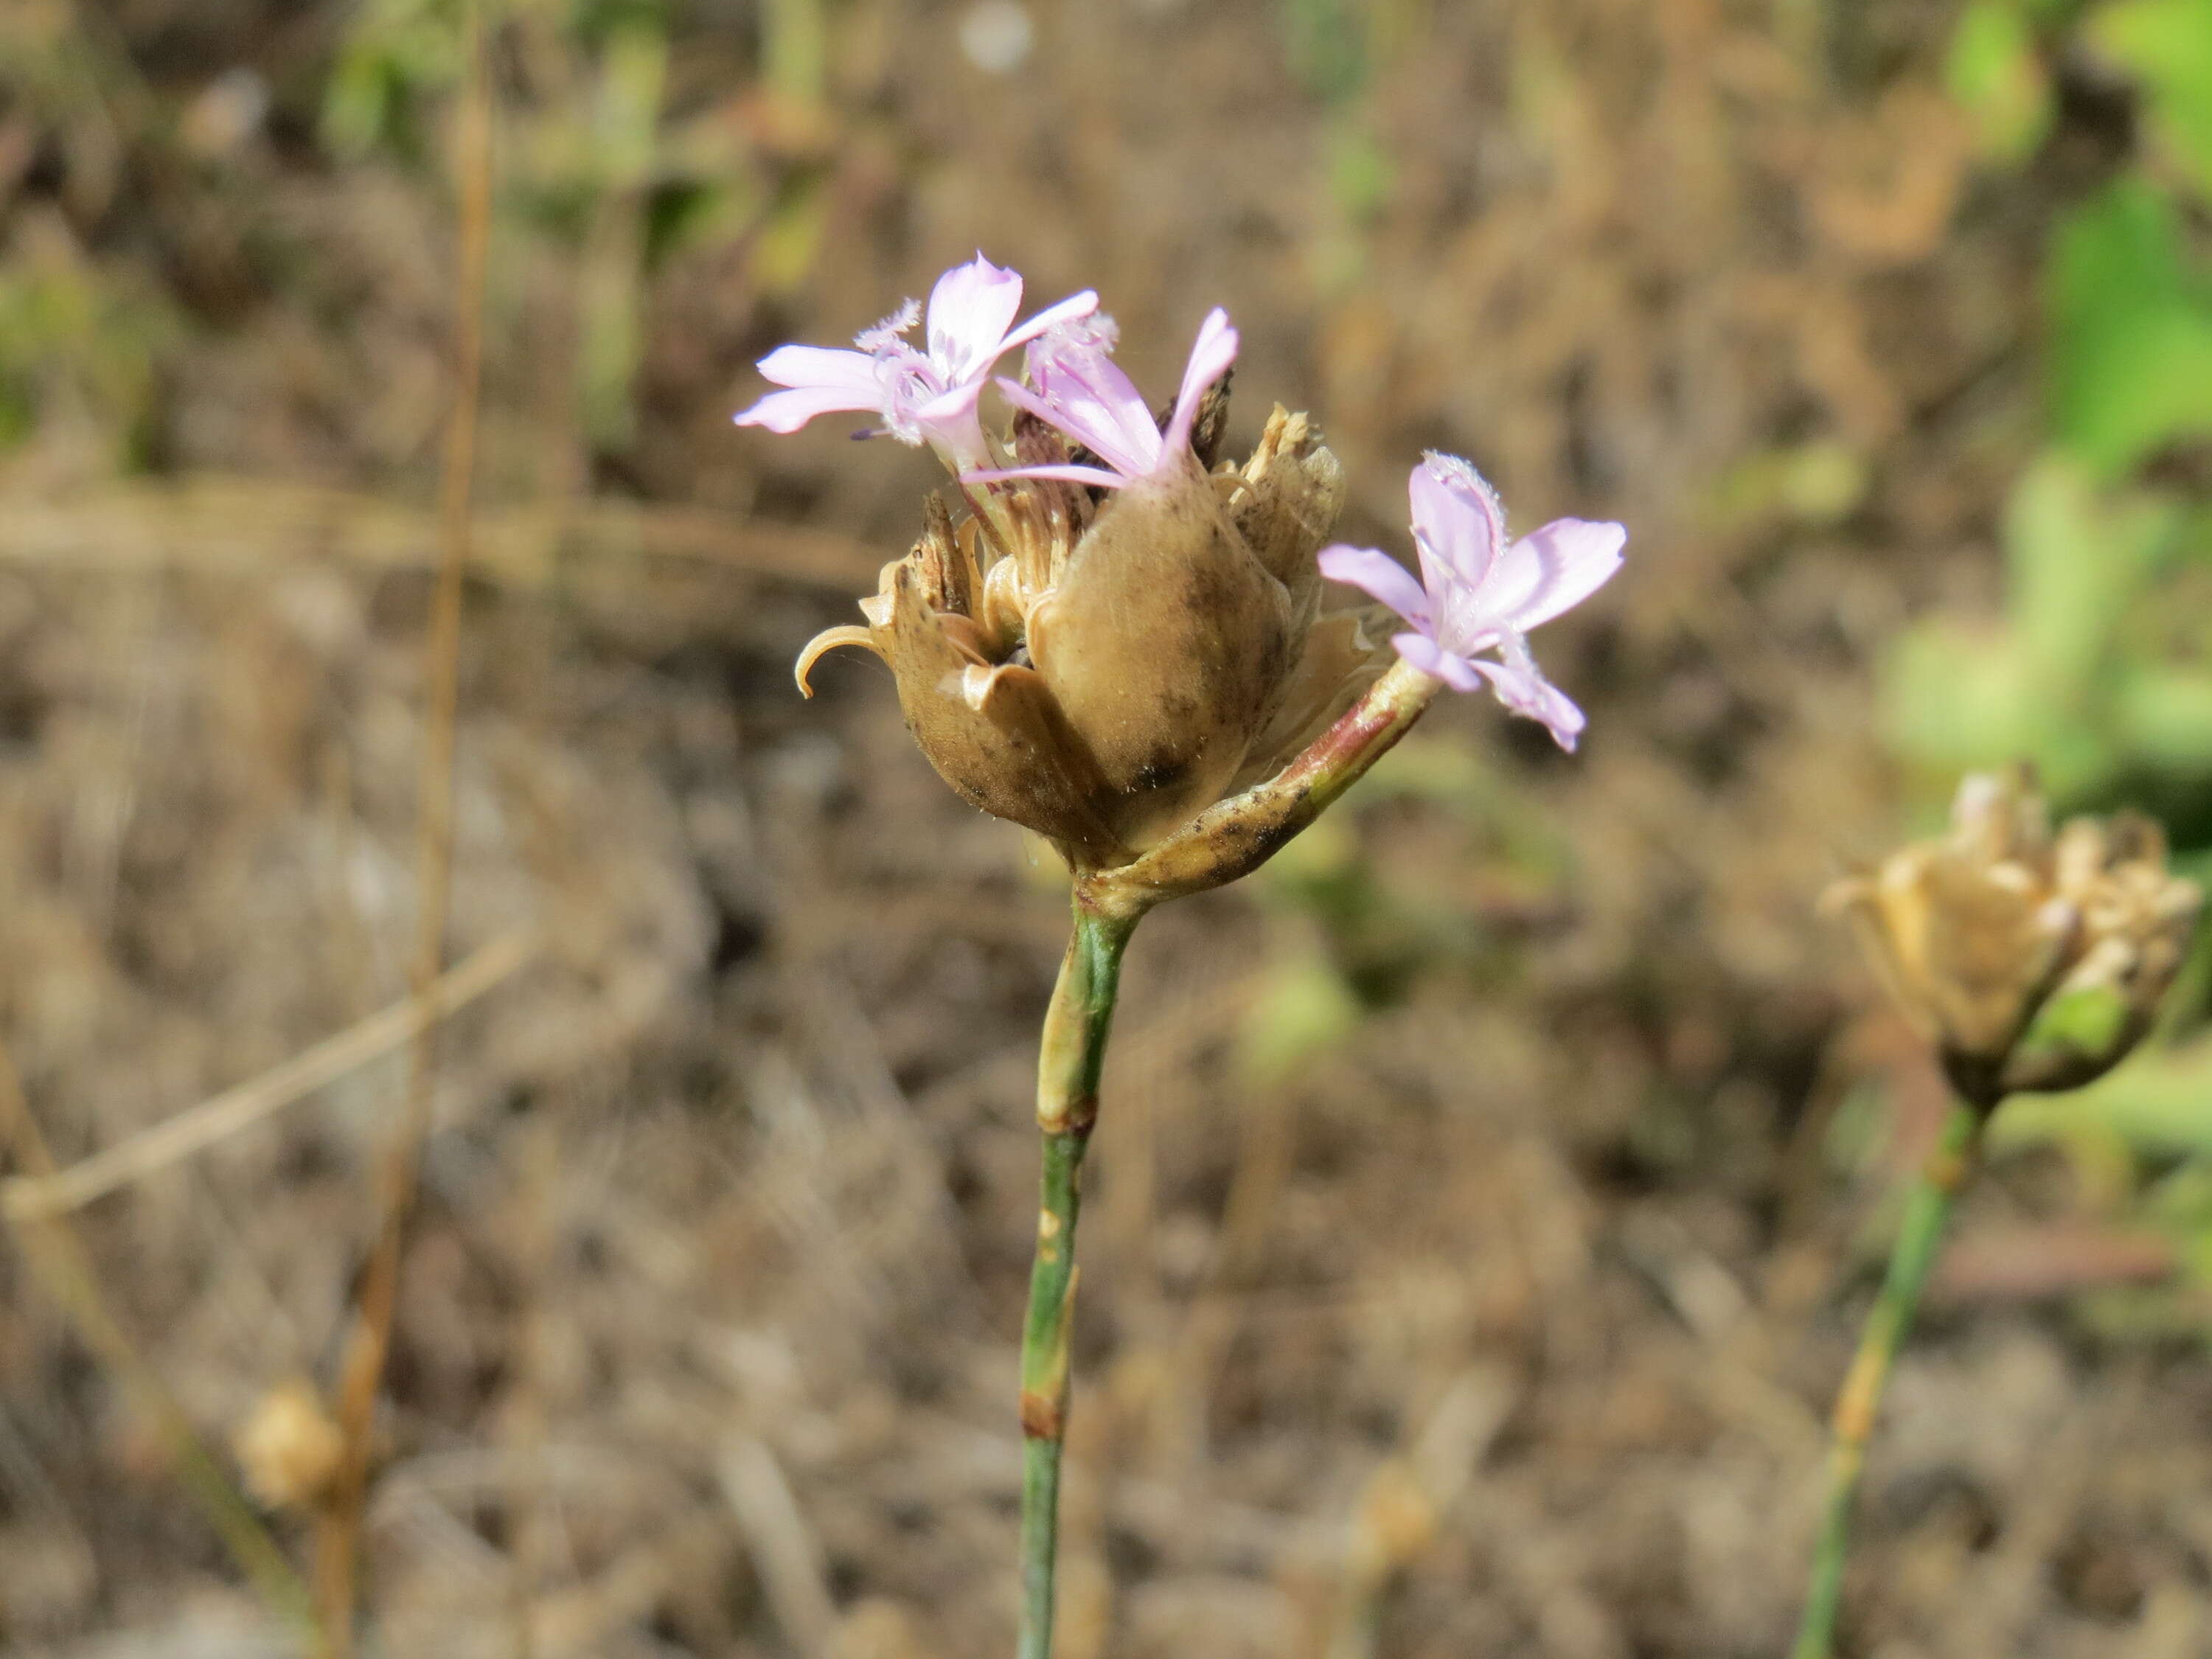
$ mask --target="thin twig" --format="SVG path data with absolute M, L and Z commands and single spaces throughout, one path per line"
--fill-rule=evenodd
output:
M 464 579 L 468 562 L 483 327 L 483 299 L 491 204 L 491 99 L 482 0 L 470 0 L 463 17 L 469 69 L 459 118 L 459 253 L 456 283 L 455 398 L 443 455 L 440 506 L 441 555 L 425 647 L 426 720 L 418 777 L 417 929 L 411 981 L 416 996 L 427 996 L 440 975 L 448 916 L 453 854 L 453 776 Z M 404 1111 L 379 1170 L 379 1229 L 362 1280 L 359 1305 L 341 1370 L 337 1411 L 345 1450 L 317 1539 L 317 1584 L 331 1659 L 351 1655 L 361 1534 L 376 1400 L 387 1359 L 405 1239 L 419 1187 L 421 1158 L 430 1121 L 436 1058 L 435 1026 L 425 1024 L 411 1042 Z
M 716 1464 L 718 1484 L 734 1516 L 776 1620 L 793 1647 L 807 1659 L 830 1659 L 836 1647 L 837 1616 L 819 1543 L 773 1449 L 757 1435 L 740 1431 L 728 1440 Z
M 27 1265 L 106 1368 L 118 1377 L 160 1432 L 180 1478 L 240 1568 L 272 1612 L 303 1630 L 313 1631 L 316 1614 L 308 1588 L 222 1464 L 200 1441 L 181 1406 L 118 1322 L 100 1287 L 90 1258 L 64 1212 L 36 1217 L 9 1215 Z M 11 1150 L 33 1180 L 52 1177 L 55 1162 L 25 1098 L 17 1071 L 4 1044 L 0 1044 L 0 1150 Z
M 104 574 L 159 574 L 179 569 L 197 575 L 258 579 L 275 561 L 313 556 L 372 573 L 435 569 L 441 551 L 436 514 L 370 494 L 291 480 L 204 471 L 91 486 L 47 498 L 12 500 L 0 526 L 0 565 L 54 567 Z M 876 582 L 881 552 L 840 532 L 664 503 L 588 497 L 487 507 L 473 514 L 471 574 L 524 592 L 600 573 L 623 579 L 638 565 L 702 566 L 843 595 Z
M 40 1219 L 68 1212 L 178 1163 L 270 1117 L 434 1024 L 507 979 L 536 956 L 541 942 L 530 933 L 520 932 L 493 940 L 433 983 L 428 995 L 410 995 L 252 1079 L 50 1176 L 20 1175 L 0 1182 L 0 1212 L 15 1220 Z
M 560 1150 L 552 1123 L 540 1121 L 531 1125 L 520 1141 L 517 1183 L 518 1240 L 516 1255 L 522 1289 L 514 1338 L 515 1379 L 504 1415 L 501 1443 L 511 1459 L 502 1492 L 511 1542 L 508 1596 L 513 1659 L 537 1659 L 537 1598 L 546 1553 L 546 1531 L 542 1513 L 546 1486 L 545 1287 L 552 1274 Z

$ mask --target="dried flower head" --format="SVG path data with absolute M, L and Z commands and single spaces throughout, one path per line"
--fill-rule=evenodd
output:
M 1948 836 L 1899 848 L 1875 870 L 1837 884 L 1826 902 L 1850 917 L 1878 974 L 1902 1010 L 1929 1038 L 1961 1094 L 1986 1109 L 2011 1091 L 2072 1090 L 2102 1076 L 2140 1041 L 2182 963 L 2203 900 L 2197 884 L 2168 872 L 2164 837 L 2155 823 L 2132 813 L 2072 819 L 2053 836 L 2045 805 L 2021 770 L 1970 775 L 1960 782 Z
M 1316 553 L 1342 505 L 1342 471 L 1307 417 L 1276 408 L 1249 460 L 1209 471 L 1237 336 L 1218 310 L 1206 319 L 1173 406 L 1158 420 L 1108 355 L 1113 335 L 1104 319 L 1051 331 L 1030 349 L 1030 387 L 1010 387 L 1009 466 L 963 471 L 974 514 L 957 524 L 937 497 L 927 502 L 925 532 L 907 556 L 884 568 L 878 593 L 861 603 L 867 625 L 831 629 L 809 644 L 796 666 L 800 687 L 823 652 L 848 644 L 873 650 L 892 667 L 910 730 L 939 774 L 974 805 L 1049 836 L 1079 872 L 1124 864 L 1231 791 L 1272 773 L 1346 707 L 1381 666 L 1352 613 L 1322 617 Z

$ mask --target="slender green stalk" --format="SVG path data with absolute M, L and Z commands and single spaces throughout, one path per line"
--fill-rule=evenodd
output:
M 1025 1439 L 1021 1529 L 1023 1611 L 1018 1652 L 1021 1659 L 1049 1659 L 1054 1615 L 1060 1474 L 1069 1396 L 1071 1316 L 1076 1276 L 1073 1255 L 1079 1196 L 1079 1170 L 1097 1113 L 1099 1081 L 1116 996 L 1121 957 L 1135 921 L 1099 915 L 1078 896 L 1071 939 L 1044 1024 L 1040 1052 L 1037 1113 L 1043 1144 L 1042 1195 L 1022 1346 L 1020 1416 Z
M 1882 1288 L 1869 1316 L 1834 1409 L 1826 1515 L 1815 1553 L 1805 1613 L 1791 1659 L 1829 1659 L 1840 1600 L 1851 1513 L 1864 1454 L 1891 1367 L 1913 1321 L 1953 1202 L 1972 1166 L 1985 1112 L 1966 1103 L 1954 1104 L 1908 1201 Z

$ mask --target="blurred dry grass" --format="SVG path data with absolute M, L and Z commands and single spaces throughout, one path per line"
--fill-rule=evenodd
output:
M 1122 321 L 1132 369 L 1160 384 L 1213 301 L 1244 328 L 1242 393 L 1316 409 L 1353 474 L 1355 535 L 1395 537 L 1404 467 L 1422 444 L 1474 455 L 1528 520 L 1572 511 L 1632 525 L 1631 571 L 1546 653 L 1594 719 L 1571 763 L 1471 706 L 1436 716 L 1403 775 L 1476 756 L 1480 811 L 1395 794 L 1359 811 L 1354 846 L 1391 895 L 1437 925 L 1384 944 L 1392 994 L 1345 1042 L 1266 1085 L 1237 1059 L 1240 1022 L 1317 926 L 1278 894 L 1196 901 L 1139 937 L 1107 1090 L 1079 1328 L 1064 1654 L 1690 1656 L 1774 1652 L 1794 1613 L 1863 1194 L 1826 1188 L 1814 1148 L 1843 1084 L 1870 1066 L 1927 1091 L 1808 912 L 1836 858 L 1881 845 L 1894 811 L 1865 726 L 1867 659 L 1915 602 L 1986 583 L 1988 521 L 2026 442 L 2028 234 L 2051 179 L 1983 187 L 1932 78 L 1947 7 L 1509 0 L 1476 6 L 1035 6 L 1036 49 L 1017 75 L 989 76 L 955 48 L 958 9 L 781 3 L 675 16 L 653 161 L 594 183 L 582 223 L 545 214 L 607 71 L 544 8 L 516 8 L 501 36 L 502 178 L 457 780 L 453 958 L 528 930 L 544 955 L 453 1020 L 404 1295 L 370 1532 L 369 1599 L 390 1654 L 756 1655 L 949 1659 L 1004 1644 L 1018 1449 L 1009 1388 L 1034 1181 L 1027 1072 L 1061 928 L 1059 899 L 1011 831 L 963 810 L 910 750 L 879 675 L 836 667 L 802 708 L 787 662 L 908 538 L 927 465 L 903 451 L 730 432 L 762 349 L 862 327 L 979 244 L 1049 295 L 1094 283 Z M 426 155 L 332 158 L 315 124 L 344 8 L 32 3 L 0 25 L 18 64 L 0 119 L 0 295 L 93 295 L 83 340 L 45 324 L 21 395 L 39 416 L 0 462 L 0 1003 L 30 1098 L 64 1163 L 111 1146 L 370 1016 L 404 992 L 434 445 L 445 408 L 451 208 L 434 164 L 445 100 L 425 96 Z M 2212 1642 L 2212 1405 L 2201 1363 L 2094 1353 L 2036 1312 L 1967 1304 L 1903 1366 L 1851 1589 L 1861 1653 L 2183 1658 Z M 289 1377 L 329 1375 L 372 1223 L 367 1176 L 402 1085 L 375 1059 L 276 1119 L 100 1199 L 79 1218 L 119 1316 L 214 1443 Z M 27 1656 L 271 1652 L 173 1485 L 161 1443 L 10 1256 L 0 1273 L 0 1641 Z M 726 228 L 631 265 L 654 192 L 709 167 Z M 629 408 L 611 418 L 585 346 L 611 313 L 636 323 Z M 2039 1166 L 1981 1194 L 1963 1233 L 2065 1206 Z M 204 101 L 243 67 L 271 101 L 241 132 Z M 1348 40 L 1349 82 L 1285 46 Z

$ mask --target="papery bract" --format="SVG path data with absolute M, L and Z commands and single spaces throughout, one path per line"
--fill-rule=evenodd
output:
M 1528 648 L 1526 633 L 1589 597 L 1620 568 L 1626 532 L 1620 524 L 1562 518 L 1507 544 L 1504 512 L 1494 491 L 1467 461 L 1431 452 L 1413 471 L 1409 482 L 1412 526 L 1422 573 L 1420 580 L 1381 550 L 1334 544 L 1319 555 L 1322 574 L 1363 589 L 1413 625 L 1391 641 L 1406 662 L 1463 692 L 1488 684 L 1507 708 L 1545 724 L 1561 747 L 1571 751 L 1586 721 L 1579 708 L 1545 678 Z

